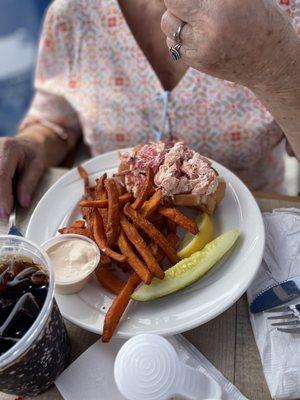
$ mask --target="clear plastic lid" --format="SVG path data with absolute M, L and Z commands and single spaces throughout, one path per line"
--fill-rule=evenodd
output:
M 204 399 L 209 400 L 213 400 L 221 399 L 221 387 L 214 379 L 191 367 L 182 363 L 179 359 L 175 350 L 168 340 L 158 335 L 152 334 L 142 334 L 129 339 L 121 348 L 116 358 L 114 366 L 114 375 L 116 384 L 121 394 L 128 400 L 167 400 L 173 397 L 181 397 L 193 400 Z

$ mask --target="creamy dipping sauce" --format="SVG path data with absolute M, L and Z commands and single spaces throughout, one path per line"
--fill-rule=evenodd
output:
M 77 281 L 85 276 L 94 269 L 97 261 L 97 254 L 96 250 L 92 244 L 86 241 L 75 238 L 62 240 L 49 247 L 46 251 L 52 262 L 55 273 L 55 280 L 60 283 L 65 283 Z

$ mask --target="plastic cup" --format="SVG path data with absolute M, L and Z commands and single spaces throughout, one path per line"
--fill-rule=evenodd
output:
M 47 295 L 43 306 L 37 318 L 31 327 L 17 343 L 0 357 L 0 391 L 5 393 L 26 396 L 34 396 L 44 391 L 52 385 L 56 378 L 64 369 L 68 364 L 70 352 L 70 346 L 66 328 L 54 298 L 54 290 L 55 286 L 53 270 L 49 258 L 45 252 L 31 241 L 22 237 L 9 235 L 0 236 L 0 258 L 9 255 L 25 256 L 42 265 L 48 273 L 49 277 L 49 286 Z

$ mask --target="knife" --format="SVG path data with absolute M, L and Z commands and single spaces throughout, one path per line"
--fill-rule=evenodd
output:
M 270 309 L 287 303 L 297 298 L 300 298 L 300 276 L 296 276 L 280 283 L 271 286 L 267 288 L 261 292 L 255 297 L 250 306 L 250 310 L 252 313 L 256 313 Z

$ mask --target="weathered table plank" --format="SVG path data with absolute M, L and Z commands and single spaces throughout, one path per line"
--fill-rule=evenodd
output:
M 259 353 L 253 335 L 249 317 L 248 304 L 246 296 L 245 294 L 237 303 L 237 316 L 236 337 L 235 360 L 235 376 L 234 383 L 243 394 L 250 400 L 267 400 L 271 399 L 264 377 Z
M 234 305 L 218 317 L 211 321 L 197 328 L 183 334 L 216 368 L 220 370 L 227 379 L 232 382 L 234 381 L 235 349 L 236 319 L 236 305 Z

